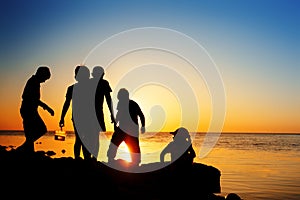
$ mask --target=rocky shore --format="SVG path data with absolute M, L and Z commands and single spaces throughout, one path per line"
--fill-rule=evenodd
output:
M 226 198 L 215 194 L 221 193 L 220 179 L 221 173 L 217 168 L 199 163 L 194 163 L 192 167 L 188 170 L 182 171 L 176 171 L 172 170 L 172 165 L 162 166 L 162 163 L 152 163 L 134 167 L 124 161 L 119 160 L 114 164 L 119 166 L 118 169 L 103 162 L 92 160 L 76 160 L 70 157 L 51 158 L 51 152 L 38 151 L 29 155 L 17 151 L 13 149 L 7 150 L 7 147 L 0 146 L 0 159 L 1 187 L 2 195 L 27 197 L 32 197 L 42 195 L 41 198 L 60 197 L 70 198 L 89 197 L 97 198 L 99 197 L 137 199 L 168 199 L 173 198 L 178 199 L 178 197 L 203 199 L 224 199 Z M 149 169 L 158 169 L 153 171 Z

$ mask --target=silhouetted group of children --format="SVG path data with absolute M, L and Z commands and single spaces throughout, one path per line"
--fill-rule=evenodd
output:
M 75 159 L 80 159 L 81 149 L 85 160 L 93 159 L 97 160 L 99 148 L 99 133 L 106 131 L 103 108 L 104 101 L 104 97 L 110 112 L 111 121 L 114 125 L 114 130 L 107 153 L 108 162 L 114 162 L 118 148 L 123 141 L 128 147 L 131 157 L 131 163 L 136 166 L 141 165 L 141 152 L 139 142 L 139 133 L 145 133 L 145 117 L 138 103 L 129 98 L 129 91 L 122 87 L 118 92 L 117 96 L 118 100 L 116 118 L 114 116 L 112 100 L 110 94 L 112 90 L 108 81 L 103 78 L 104 74 L 104 69 L 100 66 L 95 66 L 91 74 L 88 67 L 81 65 L 75 68 L 75 76 L 76 83 L 68 86 L 60 117 L 59 126 L 64 128 L 65 124 L 64 119 L 72 100 L 72 119 L 75 136 L 74 151 L 74 155 Z M 40 100 L 40 85 L 51 77 L 50 69 L 46 66 L 40 66 L 34 75 L 29 78 L 23 90 L 20 112 L 23 120 L 23 125 L 26 141 L 16 149 L 28 153 L 34 152 L 34 142 L 48 132 L 45 124 L 38 112 L 38 107 L 40 106 L 54 117 L 54 111 L 45 103 Z M 181 127 L 171 133 L 173 136 L 173 141 L 168 144 L 162 151 L 160 155 L 160 161 L 165 163 L 165 155 L 169 153 L 171 156 L 171 163 L 179 167 L 191 165 L 196 155 L 192 146 L 192 142 L 188 131 L 185 127 Z M 138 125 L 140 120 L 141 127 Z

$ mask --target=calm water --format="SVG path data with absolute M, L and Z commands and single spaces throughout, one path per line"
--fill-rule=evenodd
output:
M 209 153 L 204 157 L 199 157 L 205 134 L 197 134 L 193 135 L 193 146 L 198 156 L 194 161 L 201 163 L 214 166 L 221 171 L 221 191 L 220 195 L 225 195 L 232 192 L 239 194 L 245 200 L 280 200 L 284 199 L 291 200 L 300 200 L 300 135 L 278 134 L 231 134 L 221 134 L 219 138 L 212 134 L 205 135 L 212 142 L 217 138 L 217 143 Z M 160 153 L 166 144 L 172 140 L 171 134 L 166 133 L 146 133 L 141 139 L 142 163 L 158 162 Z M 53 133 L 49 133 L 38 140 L 35 146 L 35 150 L 53 151 L 57 154 L 52 157 L 73 156 L 73 152 L 74 134 L 68 134 L 65 141 L 58 141 L 54 140 Z M 23 132 L 0 132 L 0 145 L 9 146 L 19 146 L 24 140 Z M 99 161 L 106 161 L 106 152 L 111 134 L 101 134 L 100 141 L 100 154 L 98 158 Z M 126 150 L 126 146 L 122 144 L 117 156 L 124 159 L 128 159 L 128 154 Z M 63 155 L 62 150 L 66 151 Z

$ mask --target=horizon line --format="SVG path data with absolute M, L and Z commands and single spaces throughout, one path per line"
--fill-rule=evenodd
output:
M 198 131 L 195 133 L 206 134 L 204 133 L 209 133 L 214 134 L 212 133 L 229 134 L 287 134 L 300 135 L 300 132 L 273 132 L 267 131 L 269 132 L 259 131 L 229 131 L 215 132 L 211 131 L 211 132 Z M 20 129 L 0 129 L 0 132 L 24 132 L 24 130 Z M 48 130 L 47 133 L 51 133 L 56 131 L 58 130 Z M 164 133 L 168 133 L 173 131 L 173 130 L 171 131 L 159 131 L 159 132 Z M 74 132 L 74 130 L 65 130 L 65 132 Z M 157 132 L 158 131 L 146 131 L 149 133 Z M 111 131 L 107 131 L 105 132 L 110 133 L 114 132 L 113 130 Z M 190 132 L 193 133 L 193 131 Z

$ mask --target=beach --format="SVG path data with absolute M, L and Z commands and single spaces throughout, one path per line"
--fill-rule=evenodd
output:
M 263 200 L 267 199 L 271 200 L 275 199 L 290 199 L 295 200 L 300 198 L 300 171 L 298 166 L 300 165 L 300 136 L 296 134 L 239 134 L 235 133 L 231 134 L 226 133 L 221 135 L 216 145 L 208 155 L 204 158 L 196 157 L 195 162 L 210 166 L 217 168 L 221 172 L 220 181 L 221 192 L 215 194 L 224 196 L 230 193 L 237 193 L 244 199 L 254 199 Z M 52 132 L 39 139 L 35 146 L 37 151 L 45 150 L 53 150 L 56 154 L 50 157 L 56 158 L 63 157 L 72 157 L 72 151 L 74 139 L 73 135 L 69 134 L 65 141 L 55 141 Z M 158 161 L 157 155 L 164 146 L 170 139 L 168 133 L 160 133 L 148 138 L 141 139 L 141 149 L 145 154 L 142 155 L 142 162 L 145 164 Z M 24 139 L 22 133 L 5 132 L 0 135 L 0 145 L 9 144 L 13 146 L 21 144 Z M 198 155 L 204 135 L 200 137 L 195 137 L 193 141 L 193 145 L 197 154 Z M 105 153 L 106 143 L 102 142 L 101 153 L 100 158 Z M 201 180 L 190 178 L 195 182 L 201 182 Z M 197 190 L 195 190 L 193 195 L 197 196 Z M 104 157 L 99 160 L 106 162 Z M 67 151 L 63 155 L 62 151 L 63 149 Z M 18 170 L 22 169 L 19 165 Z

